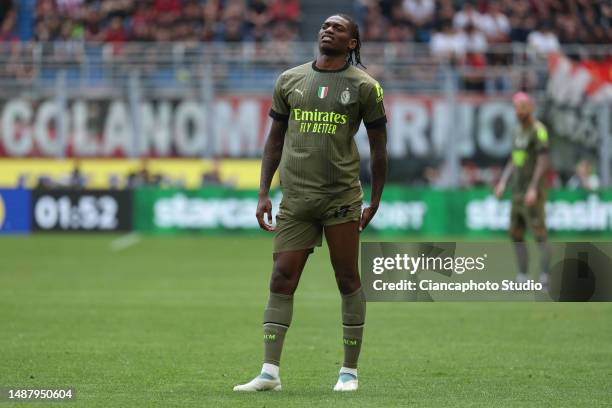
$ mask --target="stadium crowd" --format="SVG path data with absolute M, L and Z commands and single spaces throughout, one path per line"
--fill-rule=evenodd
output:
M 0 3 L 0 42 L 9 41 L 17 39 L 15 31 L 16 27 L 16 11 L 15 6 L 12 0 L 2 0 Z
M 527 43 L 539 51 L 546 52 L 558 49 L 560 43 L 609 44 L 612 40 L 612 4 L 607 0 L 517 0 L 510 2 L 503 2 L 499 0 L 361 0 L 359 9 L 363 27 L 365 41 L 400 41 L 429 43 L 433 52 L 438 55 L 453 54 L 464 54 L 469 51 L 484 52 L 489 44 L 514 42 Z
M 363 40 L 370 42 L 414 42 L 429 43 L 433 54 L 442 58 L 462 57 L 471 52 L 483 53 L 490 44 L 514 42 L 527 43 L 540 53 L 557 50 L 562 43 L 609 44 L 612 40 L 612 4 L 607 0 L 516 0 L 508 3 L 497 0 L 356 0 L 355 11 L 362 24 Z M 234 42 L 267 40 L 273 32 L 276 25 L 289 25 L 296 36 L 301 13 L 300 0 L 35 0 L 34 19 L 34 39 L 41 41 L 82 41 L 105 42 L 144 41 L 223 41 Z M 3 0 L 0 5 L 0 42 L 17 38 L 16 0 Z
M 389 43 L 398 45 L 397 49 L 402 52 L 406 43 L 420 43 L 429 48 L 431 58 L 439 62 L 447 62 L 457 67 L 463 90 L 492 93 L 492 92 L 532 88 L 543 80 L 531 74 L 524 73 L 513 79 L 501 71 L 496 73 L 496 68 L 515 64 L 510 51 L 513 43 L 526 43 L 530 58 L 534 60 L 560 50 L 561 44 L 610 44 L 612 40 L 612 4 L 607 0 L 517 0 L 510 2 L 493 0 L 360 0 L 357 13 L 361 21 L 364 43 Z M 426 78 L 429 73 L 425 68 L 420 76 Z
M 371 73 L 383 80 L 395 77 L 415 83 L 427 84 L 438 80 L 428 67 L 435 62 L 449 62 L 458 67 L 463 90 L 480 92 L 493 92 L 530 87 L 529 83 L 541 82 L 541 78 L 511 78 L 503 72 L 503 68 L 516 63 L 512 58 L 511 43 L 526 43 L 533 56 L 543 55 L 559 50 L 561 44 L 610 44 L 612 40 L 612 3 L 606 0 L 519 0 L 508 2 L 497 0 L 354 0 L 354 13 L 360 22 L 362 38 L 366 44 L 386 43 L 385 56 L 391 51 L 412 59 L 412 44 L 422 43 L 428 56 L 422 68 L 413 68 L 414 78 L 408 78 L 401 66 L 394 68 L 373 65 Z M 19 26 L 31 21 L 34 40 L 45 42 L 112 44 L 111 61 L 115 64 L 125 42 L 166 42 L 181 41 L 194 46 L 201 42 L 249 43 L 264 44 L 265 58 L 290 60 L 292 40 L 298 40 L 298 29 L 302 11 L 298 0 L 25 0 L 2 0 L 0 7 L 0 42 L 18 39 Z M 16 8 L 26 9 L 25 4 L 30 4 L 31 19 L 17 19 Z M 503 67 L 499 73 L 494 72 L 496 67 Z
M 261 41 L 267 39 L 277 24 L 288 24 L 294 27 L 300 17 L 300 8 L 298 0 L 285 1 L 281 0 L 254 0 L 250 1 L 238 0 L 104 0 L 39 0 L 36 9 L 36 39 L 42 41 L 67 40 L 79 40 L 118 43 L 129 41 L 215 41 L 238 42 L 250 40 Z
M 263 41 L 269 38 L 279 25 L 295 34 L 301 11 L 299 0 L 103 0 L 36 0 L 34 11 L 34 41 L 79 41 L 121 43 L 128 41 L 224 41 L 228 42 Z M 17 40 L 17 28 L 16 9 L 19 3 L 14 0 L 2 0 L 0 7 L 0 41 Z

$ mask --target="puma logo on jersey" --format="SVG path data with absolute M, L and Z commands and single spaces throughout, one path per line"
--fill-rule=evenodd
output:
M 298 89 L 293 90 L 298 93 L 302 96 L 303 96 L 303 91 Z

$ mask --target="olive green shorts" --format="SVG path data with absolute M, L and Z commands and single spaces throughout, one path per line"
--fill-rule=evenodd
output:
M 274 253 L 304 249 L 311 249 L 322 244 L 323 227 L 360 220 L 363 194 L 360 188 L 332 195 L 307 195 L 284 193 L 276 219 L 276 226 L 274 242 Z
M 545 211 L 545 204 L 546 200 L 541 198 L 533 206 L 528 207 L 524 204 L 523 197 L 519 198 L 513 198 L 512 203 L 511 212 L 510 233 L 513 238 L 522 239 L 526 228 L 530 229 L 534 237 L 542 239 L 546 238 L 547 234 Z

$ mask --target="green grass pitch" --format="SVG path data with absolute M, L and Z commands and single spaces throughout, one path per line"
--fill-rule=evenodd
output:
M 364 344 L 360 366 L 360 391 L 349 395 L 331 392 L 341 360 L 340 302 L 325 248 L 318 249 L 309 261 L 296 296 L 293 325 L 287 336 L 281 371 L 284 391 L 277 393 L 238 394 L 231 391 L 234 384 L 250 380 L 260 369 L 262 350 L 261 321 L 271 266 L 271 240 L 260 237 L 146 237 L 122 250 L 112 250 L 112 243 L 118 236 L 72 236 L 0 237 L 0 385 L 24 388 L 75 387 L 77 397 L 70 407 L 312 407 L 316 406 L 363 407 L 413 406 L 418 407 L 591 407 L 612 405 L 612 304 L 496 303 L 369 303 Z

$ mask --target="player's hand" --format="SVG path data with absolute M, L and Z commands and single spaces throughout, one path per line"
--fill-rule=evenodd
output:
M 378 206 L 369 206 L 364 209 L 362 213 L 360 223 L 359 230 L 360 232 L 364 230 L 368 225 L 376 213 L 378 209 Z
M 502 196 L 504 192 L 506 187 L 505 183 L 504 183 L 500 181 L 496 186 L 495 189 L 495 195 L 497 199 L 500 199 Z
M 258 202 L 256 213 L 256 217 L 259 224 L 262 229 L 269 232 L 272 232 L 276 229 L 272 225 L 272 205 L 270 200 L 268 196 L 260 196 Z M 265 214 L 267 214 L 268 223 L 265 222 L 264 217 Z
M 536 205 L 535 204 L 537 200 L 537 191 L 535 188 L 531 187 L 527 190 L 524 201 L 526 206 L 530 207 L 534 205 Z

